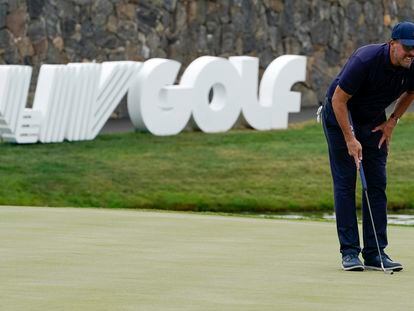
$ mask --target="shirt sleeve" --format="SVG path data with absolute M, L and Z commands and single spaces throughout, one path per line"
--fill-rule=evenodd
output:
M 414 80 L 411 76 L 408 84 L 408 87 L 407 91 L 410 92 L 414 92 Z
M 408 87 L 407 91 L 412 92 L 414 92 L 414 63 L 412 63 L 410 67 L 410 69 L 408 77 Z
M 338 84 L 344 91 L 350 95 L 354 95 L 360 88 L 368 75 L 368 67 L 366 63 L 362 62 L 358 56 L 352 55 L 346 64 L 340 76 Z

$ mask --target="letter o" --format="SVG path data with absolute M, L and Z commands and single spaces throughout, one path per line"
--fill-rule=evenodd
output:
M 236 122 L 241 111 L 239 86 L 241 78 L 235 67 L 227 60 L 219 57 L 203 56 L 191 63 L 185 71 L 180 81 L 180 85 L 192 88 L 194 101 L 193 108 L 193 118 L 197 126 L 204 132 L 211 133 L 228 131 Z M 212 88 L 214 93 L 211 104 L 209 100 L 209 93 Z

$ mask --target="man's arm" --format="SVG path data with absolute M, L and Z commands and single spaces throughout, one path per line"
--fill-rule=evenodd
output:
M 389 149 L 389 145 L 394 127 L 395 127 L 398 121 L 408 108 L 411 103 L 414 99 L 414 91 L 407 91 L 402 94 L 398 99 L 395 105 L 394 110 L 389 119 L 385 122 L 373 129 L 373 133 L 380 130 L 383 134 L 379 142 L 378 148 L 382 148 L 381 147 L 384 141 Z
M 336 88 L 332 98 L 332 104 L 333 108 L 336 118 L 344 136 L 345 141 L 348 149 L 348 154 L 354 158 L 358 170 L 359 168 L 359 163 L 362 159 L 362 147 L 358 140 L 355 137 L 352 131 L 350 126 L 348 110 L 347 103 L 352 96 L 348 94 L 338 86 Z

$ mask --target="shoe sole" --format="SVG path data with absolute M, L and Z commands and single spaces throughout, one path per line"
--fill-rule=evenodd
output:
M 343 265 L 342 268 L 344 271 L 364 271 L 365 269 L 366 268 L 362 265 L 358 265 L 354 266 L 345 268 Z
M 391 271 L 398 272 L 402 270 L 404 268 L 401 266 L 395 266 L 397 267 L 389 268 L 385 268 L 386 271 Z M 369 266 L 365 265 L 365 268 L 369 270 L 383 271 L 381 267 L 371 266 Z

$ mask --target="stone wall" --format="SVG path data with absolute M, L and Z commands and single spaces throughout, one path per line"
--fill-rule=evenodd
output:
M 204 0 L 0 0 L 0 63 L 33 65 L 35 77 L 41 63 L 61 63 L 85 61 L 128 60 L 142 61 L 156 57 L 175 59 L 183 63 L 183 68 L 200 55 L 213 55 L 227 57 L 233 55 L 250 55 L 259 57 L 262 71 L 275 58 L 284 54 L 299 54 L 308 56 L 308 76 L 306 82 L 294 88 L 303 92 L 302 106 L 316 105 L 323 98 L 326 87 L 353 50 L 362 44 L 388 41 L 391 26 L 399 21 L 413 19 L 414 1 L 400 0 Z

